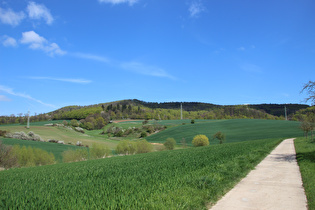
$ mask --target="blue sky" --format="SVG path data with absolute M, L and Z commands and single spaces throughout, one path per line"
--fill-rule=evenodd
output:
M 153 102 L 188 101 L 204 102 L 224 105 L 274 103 L 302 103 L 306 95 L 300 93 L 302 86 L 310 80 L 314 81 L 315 53 L 315 2 L 311 0 L 178 0 L 167 1 L 161 0 L 66 0 L 43 1 L 3 0 L 0 3 L 0 115 L 25 113 L 29 110 L 33 113 L 45 113 L 69 105 L 87 105 L 126 99 L 136 99 Z

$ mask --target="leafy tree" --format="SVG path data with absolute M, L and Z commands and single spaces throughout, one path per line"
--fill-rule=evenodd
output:
M 303 120 L 300 125 L 300 128 L 304 131 L 304 135 L 306 139 L 308 138 L 308 134 L 311 130 L 311 123 L 305 120 Z
M 203 135 L 197 135 L 193 138 L 192 143 L 195 147 L 201 146 L 205 146 L 209 145 L 209 138 L 208 140 L 207 136 Z
M 224 144 L 223 143 L 225 139 L 225 135 L 221 132 L 220 131 L 218 132 L 217 133 L 213 135 L 213 139 L 218 139 L 220 144 Z
M 173 150 L 175 148 L 176 142 L 174 138 L 167 138 L 165 143 L 164 144 L 165 148 L 169 150 Z

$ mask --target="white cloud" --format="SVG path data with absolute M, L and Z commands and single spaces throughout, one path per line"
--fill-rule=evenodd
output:
M 28 44 L 30 49 L 37 50 L 41 50 L 45 52 L 49 55 L 51 56 L 58 55 L 62 55 L 66 54 L 66 52 L 60 49 L 60 47 L 55 43 L 50 43 L 43 37 L 42 37 L 35 32 L 33 31 L 27 31 L 29 32 L 24 32 L 22 33 L 22 37 L 20 41 L 23 44 Z
M 7 24 L 14 26 L 15 26 L 19 25 L 21 21 L 25 18 L 25 14 L 22 12 L 15 12 L 10 9 L 5 10 L 5 9 L 0 8 L 0 19 L 2 23 Z
M 205 11 L 205 8 L 200 1 L 194 1 L 190 4 L 189 8 L 189 12 L 191 17 L 196 18 L 194 17 L 198 17 L 198 16 L 201 12 Z
M 45 5 L 41 4 L 37 4 L 34 2 L 29 2 L 28 7 L 27 5 L 27 10 L 29 17 L 29 18 L 33 19 L 37 19 L 38 20 L 43 18 L 44 19 L 45 19 L 47 24 L 53 24 L 51 23 L 55 20 L 54 19 L 50 12 Z
M 8 47 L 15 47 L 17 46 L 17 42 L 14 38 L 7 36 L 3 36 L 2 39 L 3 41 L 2 42 L 3 46 Z
M 12 100 L 8 98 L 4 95 L 0 95 L 0 101 L 10 101 Z
M 92 60 L 98 61 L 100 62 L 109 63 L 110 61 L 107 57 L 90 54 L 82 53 L 73 53 L 72 55 L 76 57 L 81 58 Z
M 55 105 L 45 103 L 40 100 L 34 98 L 29 95 L 22 93 L 18 93 L 13 91 L 13 89 L 5 86 L 0 85 L 0 91 L 2 91 L 3 92 L 11 95 L 20 97 L 25 98 L 29 100 L 35 101 L 36 102 L 49 107 L 56 108 L 56 106 L 53 106 Z
M 52 80 L 57 81 L 68 82 L 72 83 L 87 84 L 93 82 L 90 80 L 82 79 L 66 78 L 61 78 L 45 77 L 29 77 L 30 79 L 43 80 Z
M 110 3 L 116 5 L 114 4 L 129 3 L 129 5 L 132 5 L 138 2 L 138 0 L 97 0 L 101 3 Z
M 157 77 L 164 77 L 175 80 L 176 78 L 166 72 L 165 70 L 158 67 L 153 66 L 149 66 L 138 62 L 129 62 L 127 63 L 122 63 L 121 66 L 124 69 L 135 73 Z

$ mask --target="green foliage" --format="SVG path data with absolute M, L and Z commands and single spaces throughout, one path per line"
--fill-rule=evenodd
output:
M 124 140 L 119 142 L 116 148 L 116 153 L 121 154 L 127 155 L 128 154 L 133 154 L 135 153 L 137 149 L 137 145 L 136 142 L 128 140 Z
M 141 132 L 140 137 L 140 138 L 144 138 L 147 137 L 147 134 L 145 131 Z
M 15 167 L 17 164 L 17 158 L 12 152 L 12 146 L 10 146 L 2 144 L 2 141 L 0 141 L 0 167 L 8 168 Z
M 148 143 L 144 138 L 143 140 L 137 141 L 137 153 L 147 153 L 152 152 L 153 148 L 152 144 Z
M 111 150 L 106 146 L 105 145 L 97 144 L 93 143 L 95 144 L 92 144 L 92 146 L 89 150 L 90 155 L 90 159 L 95 159 L 104 158 L 110 155 L 111 154 Z
M 56 162 L 53 154 L 41 149 L 37 148 L 28 147 L 24 146 L 20 147 L 19 145 L 14 145 L 12 148 L 7 146 L 6 153 L 5 157 L 4 158 L 5 163 L 3 164 L 6 168 L 15 167 L 27 167 L 44 165 L 48 165 L 53 164 Z M 6 150 L 1 150 L 4 151 Z
M 0 178 L 1 187 L 0 194 L 0 209 L 130 209 L 205 209 L 208 202 L 214 203 L 220 198 L 240 180 L 283 139 L 271 139 L 228 144 L 169 151 L 155 152 L 146 154 L 118 157 L 64 164 L 14 170 L 0 171 Z
M 299 138 L 295 140 L 295 146 L 297 159 L 300 170 L 302 176 L 303 184 L 307 198 L 308 205 L 308 209 L 315 209 L 315 156 L 315 143 L 311 141 L 303 139 L 304 138 Z
M 83 148 L 81 149 L 73 150 L 69 150 L 65 151 L 62 153 L 63 161 L 63 162 L 67 163 L 65 162 L 74 162 L 83 161 L 88 159 L 88 150 Z
M 197 135 L 193 138 L 192 143 L 195 147 L 201 146 L 205 146 L 209 145 L 209 138 L 208 140 L 207 136 L 203 135 Z
M 194 124 L 195 122 L 195 120 L 193 118 L 191 121 L 191 124 Z
M 70 122 L 70 125 L 74 127 L 78 127 L 79 125 L 78 121 L 74 119 L 73 118 Z
M 164 144 L 165 148 L 168 150 L 173 150 L 175 148 L 176 142 L 174 138 L 167 138 Z
M 225 135 L 221 132 L 220 131 L 218 132 L 217 133 L 213 135 L 213 139 L 218 139 L 220 144 L 224 144 L 223 143 L 225 139 Z
M 2 143 L 6 145 L 20 145 L 20 147 L 24 146 L 28 147 L 37 148 L 41 149 L 53 154 L 58 162 L 62 162 L 62 154 L 63 152 L 68 150 L 79 149 L 79 147 L 68 145 L 56 144 L 45 142 L 32 141 L 28 141 L 16 139 L 2 138 Z

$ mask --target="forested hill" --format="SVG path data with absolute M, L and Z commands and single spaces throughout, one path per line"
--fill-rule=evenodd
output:
M 306 105 L 296 104 L 270 104 L 248 105 L 217 105 L 209 103 L 193 102 L 165 102 L 161 103 L 153 102 L 147 102 L 135 99 L 131 100 L 124 100 L 85 106 L 67 106 L 51 112 L 37 115 L 31 117 L 31 122 L 50 120 L 69 120 L 73 119 L 82 120 L 82 123 L 90 122 L 93 126 L 98 118 L 100 122 L 100 125 L 108 123 L 110 120 L 127 119 L 147 119 L 166 120 L 181 119 L 181 113 L 180 108 L 182 103 L 183 111 L 183 119 L 237 119 L 241 118 L 262 119 L 284 119 L 284 107 L 286 106 L 289 119 L 291 119 L 294 113 L 310 106 Z M 25 123 L 27 120 L 27 116 L 22 116 L 22 114 L 18 116 L 11 115 L 9 116 L 0 116 L 0 124 Z

